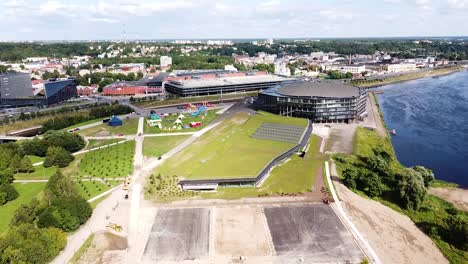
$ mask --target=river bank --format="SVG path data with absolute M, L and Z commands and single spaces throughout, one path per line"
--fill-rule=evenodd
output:
M 426 71 L 421 71 L 383 78 L 382 79 L 362 80 L 352 81 L 352 84 L 362 88 L 369 88 L 380 87 L 386 85 L 398 83 L 430 77 L 442 76 L 461 71 L 466 69 L 462 66 L 451 66 L 449 67 L 438 68 Z

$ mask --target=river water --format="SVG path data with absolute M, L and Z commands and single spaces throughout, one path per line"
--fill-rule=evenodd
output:
M 384 94 L 378 94 L 378 98 L 388 129 L 396 129 L 397 135 L 392 136 L 392 142 L 399 161 L 406 166 L 422 165 L 433 170 L 437 179 L 458 183 L 464 187 L 468 187 L 468 70 L 444 76 L 427 78 L 407 82 L 389 85 L 378 88 Z

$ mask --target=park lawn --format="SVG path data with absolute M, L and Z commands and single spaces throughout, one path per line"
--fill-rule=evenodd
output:
M 206 192 L 200 193 L 201 197 L 211 199 L 234 199 L 247 197 L 251 197 L 286 194 L 303 193 L 312 191 L 317 175 L 320 175 L 325 160 L 327 160 L 327 156 L 319 152 L 320 144 L 321 139 L 313 134 L 309 142 L 310 146 L 308 151 L 303 159 L 297 155 L 292 156 L 288 161 L 273 168 L 269 176 L 259 188 L 251 187 L 234 187 L 218 188 L 216 192 Z
M 94 180 L 96 181 L 78 181 L 77 180 L 76 185 L 81 196 L 87 200 L 92 198 L 108 190 L 112 187 L 105 184 L 98 180 Z
M 27 155 L 27 157 L 31 160 L 32 164 L 38 163 L 39 162 L 43 162 L 45 159 L 45 157 L 41 157 L 32 155 Z
M 175 128 L 174 123 L 179 115 L 179 113 L 173 114 L 162 119 L 162 122 L 161 122 L 163 129 L 159 129 L 158 127 L 151 127 L 147 124 L 145 118 L 144 133 L 147 134 L 168 133 L 181 132 L 193 132 L 198 131 L 204 128 L 219 116 L 215 113 L 220 109 L 216 109 L 214 110 L 209 110 L 205 116 L 203 113 L 198 116 L 191 116 L 190 113 L 184 113 L 185 118 L 182 119 L 182 125 L 188 125 L 192 122 L 202 122 L 201 126 L 195 128 L 179 129 Z
M 0 206 L 0 235 L 6 232 L 9 225 L 14 215 L 14 213 L 21 205 L 30 203 L 34 197 L 36 197 L 45 187 L 46 183 L 13 183 L 13 185 L 19 193 L 19 197 L 16 199 L 7 203 L 7 204 Z
M 246 113 L 239 113 L 232 117 L 208 132 L 191 144 L 188 148 L 183 151 L 178 153 L 168 160 L 158 169 L 158 173 L 165 175 L 175 175 L 180 178 L 193 179 L 231 178 L 254 177 L 260 172 L 267 163 L 280 154 L 294 146 L 295 145 L 290 143 L 252 138 L 251 136 L 262 123 L 276 123 L 307 126 L 307 120 L 298 118 L 282 117 L 266 113 L 256 114 L 252 116 Z
M 180 136 L 175 136 L 153 137 L 145 137 L 143 145 L 143 155 L 147 157 L 160 157 L 166 153 L 186 139 L 191 136 L 182 135 Z
M 79 160 L 77 168 L 78 168 L 79 176 L 87 176 L 103 178 L 125 178 L 133 172 L 133 160 L 135 149 L 135 141 L 132 140 L 124 143 L 105 148 L 87 153 Z
M 46 168 L 42 165 L 38 165 L 40 166 L 34 166 L 35 170 L 35 171 L 31 173 L 19 173 L 14 175 L 15 180 L 36 180 L 47 179 L 51 176 L 56 173 L 56 168 L 55 166 L 47 168 Z
M 62 130 L 66 131 L 83 126 L 98 122 L 101 122 L 102 124 L 102 120 L 106 119 L 104 118 L 96 118 L 98 119 L 94 119 L 90 120 L 77 124 L 67 127 L 68 128 L 63 128 Z
M 88 143 L 85 149 L 85 150 L 103 146 L 108 145 L 110 144 L 119 142 L 124 140 L 126 139 L 122 139 L 116 138 L 114 139 L 107 139 L 103 140 L 93 139 L 88 140 Z
M 126 135 L 136 135 L 138 128 L 138 122 L 139 118 L 123 118 L 123 126 L 112 127 L 107 124 L 103 124 L 93 127 L 82 130 L 77 131 L 77 133 L 83 136 L 109 136 L 121 134 Z

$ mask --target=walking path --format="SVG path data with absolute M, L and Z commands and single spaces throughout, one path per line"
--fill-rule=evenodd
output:
M 327 183 L 330 189 L 334 202 L 332 203 L 332 207 L 348 229 L 355 238 L 357 243 L 365 253 L 368 257 L 371 262 L 378 264 L 382 263 L 379 258 L 366 239 L 362 235 L 356 227 L 347 216 L 342 207 L 339 199 L 334 188 L 334 186 L 331 180 L 330 173 L 329 165 L 328 161 L 325 161 L 325 168 Z

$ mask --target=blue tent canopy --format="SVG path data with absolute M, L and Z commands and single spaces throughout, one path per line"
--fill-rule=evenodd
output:
M 115 116 L 113 116 L 108 123 L 109 126 L 121 126 L 123 124 L 122 120 Z

